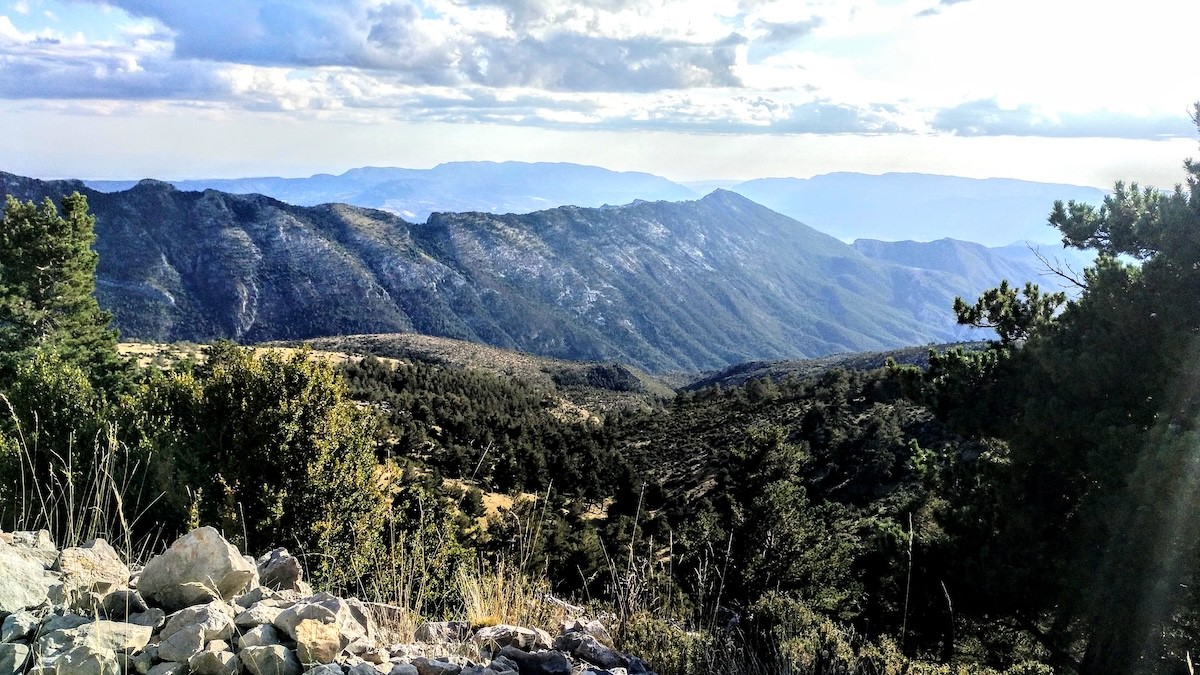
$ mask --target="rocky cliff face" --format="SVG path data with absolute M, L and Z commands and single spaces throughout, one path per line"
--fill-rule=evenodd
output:
M 754 359 L 795 358 L 957 340 L 966 336 L 949 311 L 955 294 L 970 295 L 999 280 L 970 280 L 945 269 L 922 269 L 872 257 L 736 194 L 720 191 L 689 203 L 637 202 L 621 207 L 588 208 L 564 207 L 525 215 L 435 214 L 425 224 L 412 224 L 388 213 L 343 205 L 293 206 L 263 196 L 179 191 L 164 183 L 144 181 L 124 192 L 98 193 L 77 182 L 43 182 L 0 173 L 2 189 L 23 199 L 83 190 L 97 218 L 98 296 L 126 338 L 166 341 L 232 338 L 245 342 L 344 334 L 408 331 L 457 338 L 560 358 L 627 362 L 653 371 L 699 371 Z

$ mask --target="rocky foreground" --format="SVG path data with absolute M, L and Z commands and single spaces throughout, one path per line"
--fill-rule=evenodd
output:
M 388 621 L 401 609 L 312 591 L 303 580 L 299 561 L 280 548 L 254 560 L 224 540 L 214 528 L 200 528 L 177 540 L 164 554 L 152 558 L 141 570 L 132 570 L 103 538 L 59 551 L 45 531 L 0 533 L 0 675 L 130 675 L 301 675 L 653 675 L 642 660 L 613 650 L 610 635 L 598 621 L 573 620 L 564 624 L 557 639 L 541 629 L 506 625 L 474 627 L 464 622 L 425 623 L 416 630 L 414 643 L 384 645 Z

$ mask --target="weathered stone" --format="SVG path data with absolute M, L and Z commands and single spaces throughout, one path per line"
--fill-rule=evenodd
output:
M 262 586 L 275 590 L 291 590 L 300 591 L 307 586 L 303 581 L 303 569 L 299 559 L 291 555 L 286 548 L 278 548 L 259 558 L 256 562 L 259 578 L 259 582 Z
M 594 637 L 602 644 L 613 649 L 615 643 L 611 635 L 603 624 L 603 623 L 596 619 L 585 621 L 577 619 L 563 622 L 560 633 L 565 634 L 575 632 L 582 632 L 590 634 Z
M 320 604 L 310 603 L 301 603 L 282 611 L 273 622 L 274 626 L 293 639 L 296 639 L 295 629 L 298 624 L 304 621 L 309 620 L 329 624 L 334 624 L 338 618 L 332 610 Z
M 43 564 L 23 553 L 20 548 L 6 544 L 0 544 L 0 570 L 5 570 L 0 576 L 0 612 L 9 613 L 37 606 L 47 601 L 50 588 L 57 581 L 53 575 L 48 575 Z
M 346 675 L 385 675 L 376 665 L 369 662 L 359 662 L 349 667 L 346 672 Z
M 390 656 L 387 650 L 377 647 L 373 647 L 362 652 L 358 655 L 365 661 L 377 665 L 381 665 L 389 661 Z
M 344 639 L 337 626 L 332 623 L 324 623 L 311 619 L 306 619 L 299 622 L 294 628 L 293 636 L 297 644 L 296 649 L 298 657 L 302 663 L 331 663 L 345 644 Z
M 149 608 L 138 591 L 127 588 L 119 588 L 103 596 L 100 606 L 105 618 L 116 620 L 126 620 L 132 615 L 146 612 Z
M 188 663 L 192 657 L 204 649 L 205 642 L 205 629 L 199 625 L 181 627 L 168 638 L 159 643 L 159 658 L 165 661 Z
M 137 672 L 140 675 L 146 675 L 154 664 L 154 658 L 148 651 L 141 651 L 134 654 L 129 654 L 117 653 L 117 657 L 123 673 L 130 674 Z
M 242 648 L 238 653 L 239 658 L 246 669 L 254 675 L 299 675 L 303 670 L 301 663 L 294 652 L 280 645 L 270 646 L 252 646 Z
M 431 643 L 442 643 L 461 642 L 471 638 L 471 628 L 469 622 L 459 621 L 442 621 L 440 622 L 426 622 L 419 626 L 414 633 L 414 637 L 418 642 Z
M 480 647 L 481 651 L 495 653 L 505 646 L 513 646 L 525 651 L 551 649 L 551 639 L 548 633 L 540 629 L 501 624 L 496 626 L 482 628 L 476 632 L 472 639 L 474 643 Z
M 497 671 L 489 667 L 477 664 L 475 665 L 468 666 L 462 669 L 459 675 L 498 675 Z
M 97 650 L 85 645 L 77 645 L 51 658 L 41 658 L 30 673 L 39 673 L 43 675 L 122 675 L 121 666 L 114 651 L 102 649 Z
M 53 541 L 48 531 L 44 529 L 36 531 L 18 531 L 12 532 L 12 539 L 11 543 L 15 546 L 39 550 L 57 552 L 57 547 Z
M 139 625 L 148 626 L 156 630 L 165 625 L 166 615 L 165 611 L 159 608 L 150 608 L 143 612 L 132 614 L 127 617 L 127 622 Z
M 655 675 L 648 665 L 640 658 L 633 656 L 629 656 L 628 659 L 627 671 L 628 675 Z
M 489 667 L 499 672 L 508 671 L 516 671 L 518 667 L 517 663 L 511 659 L 502 655 L 498 655 L 490 662 Z
M 242 634 L 238 641 L 239 648 L 244 649 L 250 647 L 272 646 L 280 644 L 280 639 L 277 631 L 273 625 L 268 624 L 264 624 L 255 627 Z
M 606 669 L 625 666 L 627 661 L 624 655 L 604 645 L 593 635 L 583 632 L 572 632 L 561 636 L 554 641 L 554 649 L 563 652 L 568 653 L 593 665 Z
M 80 626 L 75 630 L 78 636 L 78 644 L 92 648 L 98 651 L 107 650 L 132 653 L 144 649 L 152 636 L 152 630 L 148 627 L 121 622 L 102 620 Z
M 178 610 L 196 603 L 197 598 L 217 598 L 228 600 L 247 589 L 258 571 L 242 557 L 236 548 L 230 544 L 212 527 L 204 527 L 195 530 L 175 541 L 167 552 L 151 559 L 141 573 L 138 580 L 138 589 L 144 597 L 170 611 Z
M 410 663 L 400 663 L 393 666 L 387 675 L 419 675 L 419 672 L 416 667 Z
M 206 650 L 193 655 L 188 662 L 188 667 L 193 675 L 237 675 L 241 668 L 241 663 L 236 655 L 228 651 L 212 651 Z
M 239 627 L 246 628 L 266 624 L 273 624 L 276 618 L 281 614 L 283 610 L 276 606 L 272 605 L 270 601 L 265 601 L 256 603 L 236 616 L 234 620 L 235 624 Z
M 418 675 L 459 675 L 462 669 L 459 665 L 445 661 L 421 657 L 413 660 L 411 664 L 417 668 Z
M 40 624 L 40 620 L 34 613 L 22 610 L 14 613 L 5 618 L 0 626 L 0 642 L 6 643 L 26 640 L 31 637 Z
M 306 675 L 344 675 L 344 671 L 340 665 L 336 664 L 320 664 L 306 671 Z
M 31 650 L 29 646 L 22 644 L 0 644 L 0 675 L 14 675 L 23 671 L 30 658 Z
M 130 571 L 115 550 L 103 539 L 95 539 L 79 547 L 70 547 L 61 551 L 53 565 L 53 569 L 62 575 L 63 592 L 65 600 L 90 591 L 107 592 L 114 588 L 126 585 L 129 581 Z
M 300 620 L 309 619 L 335 623 L 348 643 L 361 638 L 373 641 L 377 630 L 365 603 L 354 599 L 343 599 L 323 592 L 305 601 L 283 610 L 273 623 L 277 628 L 294 637 L 293 628 Z
M 529 653 L 510 645 L 501 648 L 501 654 L 517 664 L 520 675 L 572 675 L 572 668 L 570 663 L 564 655 L 555 651 L 544 651 L 533 653 Z
M 146 675 L 187 675 L 187 669 L 188 667 L 186 663 L 181 663 L 168 661 L 154 665 Z
M 160 634 L 161 639 L 168 639 L 177 631 L 187 626 L 198 625 L 202 627 L 204 632 L 204 641 L 221 640 L 229 638 L 233 635 L 235 627 L 231 607 L 226 603 L 215 601 L 204 605 L 194 606 L 183 609 L 170 616 Z
M 54 613 L 46 616 L 42 621 L 40 633 L 48 633 L 56 631 L 73 629 L 77 627 L 91 622 L 91 619 L 74 613 Z

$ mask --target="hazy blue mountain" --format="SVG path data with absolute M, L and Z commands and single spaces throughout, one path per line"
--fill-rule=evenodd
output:
M 935 263 L 897 263 L 904 247 L 860 244 L 871 255 L 729 191 L 717 191 L 697 201 L 645 202 L 606 208 L 563 207 L 522 215 L 439 213 L 416 225 L 387 212 L 337 204 L 303 208 L 259 195 L 180 191 L 163 182 L 143 181 L 127 191 L 100 194 L 77 181 L 45 182 L 0 173 L 0 188 L 23 199 L 85 191 L 97 219 L 98 295 L 126 337 L 164 341 L 231 337 L 243 342 L 403 331 L 463 339 L 558 358 L 623 362 L 657 372 L 709 370 L 751 360 L 811 357 L 982 337 L 954 324 L 950 308 L 955 295 L 971 295 L 998 282 L 997 273 L 1019 282 L 1037 273 L 975 245 L 946 244 Z
M 236 194 L 262 194 L 296 205 L 343 203 L 389 211 L 414 222 L 423 222 L 435 211 L 507 213 L 525 213 L 565 205 L 595 207 L 607 204 L 623 204 L 638 200 L 684 200 L 699 197 L 696 192 L 660 177 L 644 173 L 611 171 L 597 167 L 565 163 L 477 162 L 453 162 L 439 165 L 429 170 L 369 167 L 353 169 L 339 175 L 321 174 L 305 178 L 278 178 L 270 177 L 170 181 L 179 190 L 194 191 L 213 189 Z M 116 191 L 130 189 L 138 181 L 87 181 L 88 186 L 101 191 Z
M 853 173 L 832 173 L 807 179 L 771 178 L 748 181 L 730 189 L 759 203 L 845 241 L 863 238 L 891 241 L 902 240 L 931 241 L 947 237 L 992 246 L 1003 246 L 1023 241 L 1056 244 L 1062 241 L 1056 230 L 1047 225 L 1047 217 L 1056 199 L 1101 203 L 1105 192 L 1095 188 L 995 178 L 979 179 L 907 173 L 872 175 Z

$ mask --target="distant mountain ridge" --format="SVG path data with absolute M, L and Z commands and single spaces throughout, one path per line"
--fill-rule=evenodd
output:
M 891 246 L 861 245 L 870 255 L 729 191 L 717 191 L 697 201 L 643 202 L 608 208 L 561 207 L 529 214 L 439 213 L 418 225 L 381 211 L 338 204 L 302 208 L 259 195 L 180 191 L 161 181 L 142 181 L 127 191 L 101 194 L 77 181 L 46 182 L 0 173 L 0 189 L 24 200 L 84 191 L 97 218 L 98 296 L 127 338 L 162 341 L 232 338 L 246 342 L 367 333 L 412 332 L 455 338 L 558 358 L 625 363 L 653 372 L 709 370 L 751 360 L 797 358 L 980 338 L 980 333 L 955 325 L 950 308 L 954 295 L 972 296 L 1000 281 L 992 276 L 1001 262 L 924 268 L 892 262 Z M 1038 275 L 1035 267 L 1005 263 L 1017 282 Z M 975 255 L 987 257 L 987 248 L 966 246 Z
M 349 170 L 339 175 L 320 174 L 305 178 L 258 177 L 254 178 L 185 180 L 170 182 L 178 189 L 191 192 L 212 189 L 235 194 L 263 194 L 294 205 L 311 206 L 328 203 L 343 203 L 389 211 L 413 222 L 424 222 L 435 211 L 507 213 L 525 213 L 565 205 L 596 207 L 606 204 L 624 204 L 639 199 L 677 201 L 699 197 L 694 191 L 660 177 L 645 173 L 612 171 L 597 167 L 565 163 L 483 162 L 451 162 L 427 170 L 379 167 L 363 167 Z M 90 188 L 108 192 L 128 190 L 138 181 L 86 181 Z
M 1058 232 L 1047 225 L 1047 218 L 1055 200 L 1074 200 L 1100 205 L 1106 192 L 1095 188 L 1000 178 L 979 179 L 911 173 L 889 173 L 878 176 L 854 173 L 831 173 L 806 179 L 770 178 L 748 181 L 729 189 L 842 240 L 864 239 L 930 241 L 947 237 L 997 247 L 1025 241 L 1056 245 L 1062 240 Z

